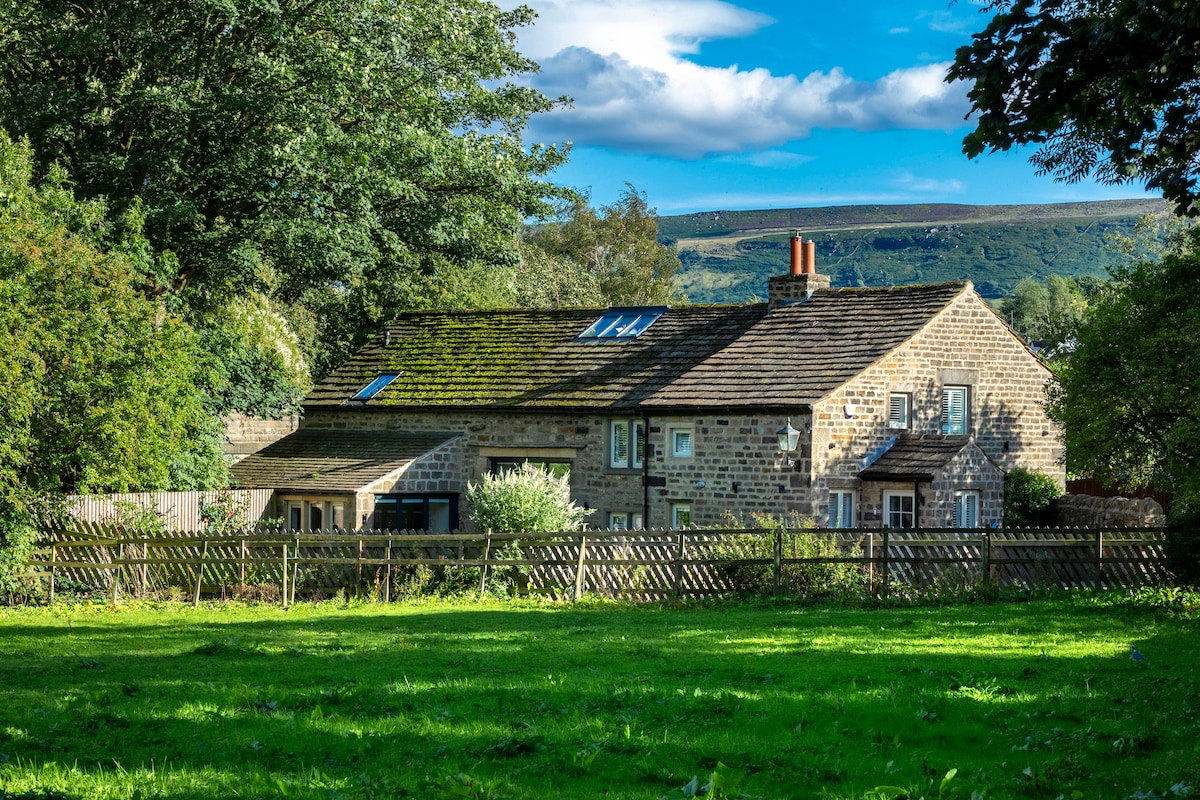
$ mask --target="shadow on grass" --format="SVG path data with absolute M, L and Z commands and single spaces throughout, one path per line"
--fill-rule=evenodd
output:
M 380 797 L 455 794 L 441 782 L 460 773 L 499 783 L 494 793 L 515 797 L 560 796 L 564 785 L 584 787 L 567 795 L 658 796 L 720 762 L 744 771 L 750 795 L 810 797 L 822 788 L 852 796 L 883 784 L 920 785 L 953 769 L 1018 796 L 1052 797 L 1112 772 L 1112 759 L 1140 761 L 1147 773 L 1185 754 L 1168 736 L 1186 732 L 1194 740 L 1196 638 L 1137 614 L 1117 623 L 1110 616 L 1031 605 L 865 611 L 717 606 L 676 611 L 648 608 L 478 610 L 450 607 L 372 607 L 222 620 L 220 614 L 164 615 L 164 624 L 123 624 L 118 613 L 100 622 L 75 620 L 68 626 L 3 624 L 0 629 L 13 649 L 0 660 L 0 679 L 7 687 L 0 730 L 0 780 L 59 764 L 73 764 L 86 775 L 122 769 L 131 785 L 154 785 L 156 796 L 190 800 L 233 788 L 251 796 Z M 1151 660 L 1134 664 L 1121 636 L 1132 637 Z

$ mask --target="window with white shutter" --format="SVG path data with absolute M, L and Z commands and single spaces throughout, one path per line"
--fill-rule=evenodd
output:
M 610 466 L 614 468 L 641 468 L 643 461 L 645 444 L 644 439 L 644 424 L 639 420 L 616 420 L 611 423 L 610 432 Z
M 979 493 L 975 491 L 956 491 L 954 495 L 954 517 L 953 526 L 957 528 L 975 528 L 979 526 Z
M 889 398 L 888 424 L 890 428 L 905 429 L 910 428 L 910 395 L 906 393 L 890 393 Z
M 942 413 L 942 433 L 946 435 L 966 435 L 968 431 L 968 403 L 969 391 L 967 386 L 947 386 L 943 388 Z
M 855 492 L 851 490 L 832 490 L 829 494 L 829 520 L 828 524 L 830 528 L 855 528 Z

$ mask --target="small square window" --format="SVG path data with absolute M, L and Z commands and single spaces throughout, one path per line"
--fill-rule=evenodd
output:
M 690 458 L 693 454 L 693 430 L 690 428 L 674 428 L 670 430 L 671 448 L 671 455 L 675 458 Z
M 689 527 L 691 523 L 691 511 L 689 503 L 675 503 L 671 505 L 671 528 L 678 529 Z
M 608 529 L 616 531 L 639 530 L 643 528 L 642 521 L 642 514 L 635 512 L 614 512 L 608 514 Z
M 889 396 L 888 423 L 889 428 L 906 429 L 910 428 L 910 395 L 906 393 L 891 393 Z
M 915 498 L 912 492 L 885 492 L 884 500 L 885 504 L 885 527 L 894 528 L 914 528 L 916 519 L 915 512 Z

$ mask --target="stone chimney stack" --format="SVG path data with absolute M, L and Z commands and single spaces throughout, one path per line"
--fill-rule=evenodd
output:
M 798 232 L 790 241 L 790 269 L 789 274 L 770 278 L 768 287 L 769 307 L 773 309 L 783 305 L 807 301 L 815 290 L 831 287 L 831 277 L 816 273 L 815 241 L 804 241 Z

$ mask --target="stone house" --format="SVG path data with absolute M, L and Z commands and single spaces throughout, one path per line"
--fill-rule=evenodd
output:
M 1049 473 L 1062 483 L 1060 439 L 1042 407 L 1049 370 L 967 283 L 875 289 L 835 289 L 814 268 L 813 246 L 793 239 L 791 273 L 770 280 L 769 302 L 750 305 L 407 313 L 309 393 L 300 429 L 232 467 L 240 485 L 276 489 L 277 512 L 291 528 L 457 529 L 466 525 L 463 491 L 485 473 L 528 461 L 569 474 L 573 499 L 590 510 L 591 527 L 625 529 L 717 524 L 729 517 L 798 512 L 830 527 L 976 527 L 1000 522 L 1004 473 L 1017 466 Z

